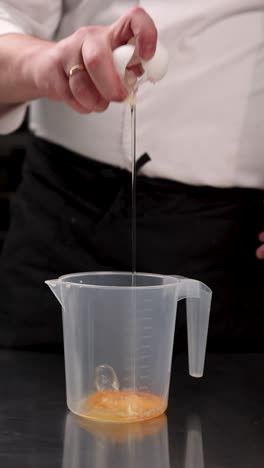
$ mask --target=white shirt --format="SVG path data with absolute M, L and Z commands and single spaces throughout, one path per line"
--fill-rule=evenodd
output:
M 58 40 L 70 34 L 82 25 L 109 24 L 135 4 L 139 4 L 151 15 L 157 26 L 161 42 L 168 48 L 170 57 L 169 71 L 163 81 L 155 85 L 148 84 L 139 89 L 137 109 L 137 157 L 147 151 L 152 160 L 142 169 L 146 176 L 168 178 L 195 185 L 208 185 L 222 187 L 238 186 L 264 188 L 264 0 L 143 0 L 138 2 L 127 0 L 0 0 L 0 34 L 10 32 L 21 32 Z M 42 99 L 31 104 L 30 127 L 35 134 L 86 156 L 130 170 L 131 163 L 130 146 L 130 112 L 127 104 L 112 104 L 104 114 L 79 115 L 63 104 Z M 2 133 L 14 130 L 20 123 L 24 113 L 24 105 L 0 118 L 0 128 Z

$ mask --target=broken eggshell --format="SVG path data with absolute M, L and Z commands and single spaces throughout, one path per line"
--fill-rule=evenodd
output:
M 163 78 L 167 72 L 168 68 L 168 52 L 166 48 L 158 42 L 154 56 L 150 60 L 146 61 L 140 58 L 137 53 L 135 46 L 131 44 L 127 44 L 119 47 L 113 51 L 113 58 L 115 67 L 121 79 L 130 90 L 137 82 L 137 77 L 133 71 L 128 69 L 127 67 L 140 63 L 145 73 L 140 78 L 140 82 L 151 81 L 149 82 L 155 83 Z

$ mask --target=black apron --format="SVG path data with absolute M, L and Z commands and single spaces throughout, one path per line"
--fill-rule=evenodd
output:
M 31 348 L 50 350 L 62 350 L 62 323 L 60 306 L 43 281 L 73 272 L 103 270 L 131 271 L 131 174 L 127 171 L 83 157 L 46 141 L 32 137 L 24 164 L 22 181 L 12 204 L 12 222 L 0 261 L 0 347 Z M 148 178 L 140 174 L 140 164 L 152 164 L 145 155 L 138 165 L 137 190 L 137 271 L 182 275 L 201 280 L 213 289 L 213 298 L 209 334 L 208 349 L 212 351 L 264 351 L 264 263 L 256 259 L 255 250 L 259 244 L 257 238 L 260 231 L 264 228 L 263 211 L 264 191 L 245 189 L 221 189 L 209 187 L 196 187 L 157 178 Z M 187 347 L 184 307 L 179 308 L 175 338 L 175 350 L 183 350 Z

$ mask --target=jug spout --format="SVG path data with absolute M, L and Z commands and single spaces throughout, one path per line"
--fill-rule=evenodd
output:
M 62 301 L 61 290 L 61 286 L 60 288 L 61 283 L 60 280 L 56 279 L 53 279 L 45 281 L 45 284 L 47 284 L 59 302 L 60 302 L 61 306 L 63 306 Z
M 203 375 L 206 350 L 208 329 L 210 313 L 212 293 L 211 289 L 199 281 L 185 278 L 181 278 L 181 286 L 179 299 L 186 298 L 187 320 L 188 344 L 189 366 L 189 372 L 192 377 L 202 377 Z

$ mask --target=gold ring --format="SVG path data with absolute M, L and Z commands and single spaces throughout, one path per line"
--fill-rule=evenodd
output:
M 73 66 L 72 66 L 69 72 L 69 78 L 70 78 L 76 73 L 80 71 L 84 71 L 84 69 L 85 69 L 83 64 L 78 64 Z

